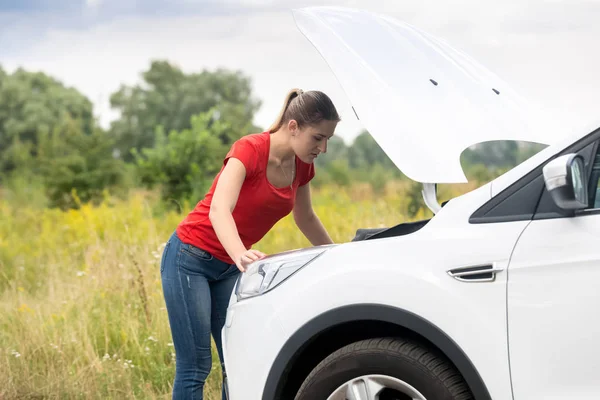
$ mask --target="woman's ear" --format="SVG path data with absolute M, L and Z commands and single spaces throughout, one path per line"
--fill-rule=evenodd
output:
M 291 119 L 291 120 L 288 121 L 288 130 L 291 132 L 292 136 L 296 136 L 298 132 L 298 125 L 296 120 Z

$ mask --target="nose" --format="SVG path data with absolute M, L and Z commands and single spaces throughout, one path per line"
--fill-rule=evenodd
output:
M 323 153 L 326 153 L 327 151 L 327 142 L 326 140 L 318 146 L 319 150 Z

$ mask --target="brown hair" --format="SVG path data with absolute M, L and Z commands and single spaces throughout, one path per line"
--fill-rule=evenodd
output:
M 269 129 L 269 132 L 273 133 L 282 127 L 282 125 L 292 119 L 297 121 L 299 127 L 315 124 L 323 120 L 337 121 L 341 120 L 333 103 L 327 95 L 319 91 L 310 91 L 304 92 L 300 89 L 292 89 L 287 95 L 285 99 L 284 104 L 276 120 Z

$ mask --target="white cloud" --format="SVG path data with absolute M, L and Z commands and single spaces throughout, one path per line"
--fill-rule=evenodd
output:
M 291 13 L 282 9 L 314 4 L 313 0 L 278 2 L 276 8 L 271 0 L 262 0 L 252 5 L 265 10 L 240 15 L 117 18 L 84 31 L 51 30 L 40 41 L 2 59 L 2 63 L 10 69 L 22 64 L 27 69 L 42 70 L 78 88 L 97 104 L 96 111 L 105 126 L 115 115 L 109 110 L 108 97 L 122 84 L 133 84 L 139 80 L 139 74 L 148 67 L 151 59 L 166 58 L 187 71 L 224 67 L 241 70 L 252 76 L 255 93 L 264 102 L 255 122 L 266 128 L 277 115 L 287 89 L 294 87 L 323 90 L 331 96 L 343 118 L 337 133 L 351 140 L 362 128 L 341 88 L 320 55 L 296 28 Z M 558 119 L 565 120 L 596 115 L 600 101 L 596 94 L 600 84 L 600 60 L 596 40 L 600 33 L 600 26 L 589 22 L 600 18 L 599 8 L 584 2 L 529 2 L 526 7 L 518 0 L 490 3 L 469 0 L 450 2 L 430 0 L 412 3 L 374 0 L 367 5 L 356 0 L 338 0 L 327 3 L 365 8 L 397 17 L 441 37 L 470 54 L 510 83 L 523 94 L 553 111 Z M 250 5 L 250 1 L 244 0 L 242 5 Z
M 85 2 L 87 7 L 92 8 L 96 8 L 100 6 L 103 1 L 101 0 L 86 0 Z

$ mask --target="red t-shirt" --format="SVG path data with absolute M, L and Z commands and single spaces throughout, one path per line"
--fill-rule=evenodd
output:
M 209 216 L 210 206 L 214 191 L 220 175 L 229 158 L 233 157 L 238 159 L 244 164 L 246 171 L 246 177 L 241 188 L 238 200 L 232 214 L 239 234 L 243 244 L 248 249 L 262 238 L 273 226 L 277 222 L 291 212 L 294 205 L 297 188 L 308 183 L 315 176 L 314 164 L 305 163 L 296 157 L 296 172 L 292 187 L 277 188 L 268 181 L 266 174 L 270 148 L 270 133 L 266 131 L 245 136 L 234 143 L 225 158 L 221 170 L 215 178 L 209 191 L 205 196 L 177 227 L 177 235 L 183 243 L 191 244 L 208 252 L 218 259 L 231 264 L 235 263 L 228 255 L 218 238 L 212 226 Z

